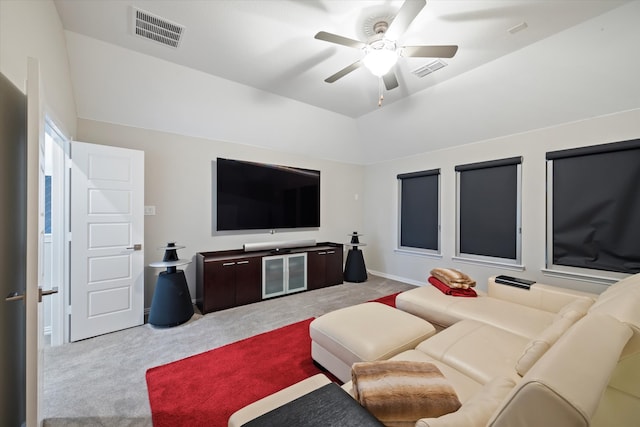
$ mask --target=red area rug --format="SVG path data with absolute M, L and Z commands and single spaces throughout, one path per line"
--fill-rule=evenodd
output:
M 192 427 L 205 426 L 209 427 L 226 426 L 229 416 L 237 410 L 255 401 L 306 378 L 321 372 L 313 363 L 310 353 L 309 325 L 312 318 L 174 362 L 149 369 L 146 374 L 147 385 L 154 427 Z
M 310 351 L 311 342 L 309 332 L 312 318 L 261 334 L 171 363 L 149 369 L 146 375 L 153 427 L 224 427 L 233 412 L 253 402 L 308 377 L 322 372 L 312 361 Z M 395 307 L 395 294 L 372 300 Z M 331 380 L 338 381 L 329 374 Z
M 390 306 L 395 308 L 396 307 L 395 303 L 396 299 L 396 297 L 399 293 L 399 292 L 393 294 L 378 298 L 379 299 L 372 300 L 372 302 L 379 302 Z

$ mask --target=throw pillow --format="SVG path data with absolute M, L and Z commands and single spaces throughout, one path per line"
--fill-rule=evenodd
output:
M 453 388 L 434 363 L 424 362 L 385 360 L 387 361 L 363 362 L 355 363 L 352 367 L 352 374 L 353 390 L 355 399 L 386 425 L 408 422 L 416 422 L 419 418 L 437 417 L 457 410 L 461 404 Z

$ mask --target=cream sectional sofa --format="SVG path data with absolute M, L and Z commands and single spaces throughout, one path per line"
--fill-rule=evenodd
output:
M 500 285 L 490 278 L 487 294 L 474 298 L 449 297 L 429 285 L 401 293 L 396 300 L 397 307 L 445 329 L 409 350 L 397 354 L 391 359 L 430 362 L 437 366 L 454 388 L 463 406 L 457 411 L 434 419 L 420 419 L 415 425 L 421 427 L 462 426 L 637 426 L 640 419 L 640 273 L 620 281 L 598 296 L 535 283 L 529 290 Z M 275 395 L 242 409 L 231 418 L 229 426 L 240 426 L 239 420 L 250 419 L 293 398 L 296 394 L 308 392 L 308 382 L 297 390 L 295 385 L 280 397 Z M 350 391 L 351 384 L 347 382 L 342 388 Z

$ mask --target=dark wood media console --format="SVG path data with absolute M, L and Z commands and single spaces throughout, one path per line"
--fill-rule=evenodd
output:
M 275 251 L 266 250 L 262 251 L 248 252 L 241 250 L 202 252 L 196 254 L 196 303 L 202 314 L 215 311 L 260 301 L 269 297 L 264 297 L 263 279 L 264 259 L 271 260 L 278 257 L 294 256 L 298 254 L 306 254 L 305 266 L 306 286 L 303 288 L 298 286 L 287 293 L 316 289 L 343 283 L 343 244 L 325 242 L 311 246 Z M 287 294 L 285 285 L 283 291 Z

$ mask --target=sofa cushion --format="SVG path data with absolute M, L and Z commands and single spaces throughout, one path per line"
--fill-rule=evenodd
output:
M 436 418 L 424 418 L 417 421 L 414 427 L 484 427 L 503 400 L 516 384 L 512 379 L 504 377 L 497 377 L 488 383 L 477 393 L 462 405 L 462 407 L 455 412 Z
M 429 362 L 435 364 L 442 373 L 447 379 L 454 389 L 460 401 L 464 404 L 464 402 L 476 394 L 482 388 L 482 384 L 476 381 L 463 373 L 441 361 L 437 360 L 422 352 L 417 350 L 408 350 L 391 358 L 390 360 L 402 360 L 424 362 Z
M 607 315 L 590 313 L 574 324 L 538 361 L 527 373 L 506 398 L 504 404 L 493 416 L 488 425 L 492 427 L 533 426 L 551 425 L 566 426 L 589 426 L 592 417 L 596 411 L 623 349 L 632 335 L 631 329 L 626 325 Z
M 466 375 L 483 384 L 498 376 L 507 376 L 515 379 L 519 378 L 515 370 L 515 364 L 528 342 L 527 338 L 514 334 L 503 329 L 472 320 L 462 320 L 419 344 L 416 349 L 455 368 Z
M 598 298 L 598 302 L 601 303 L 609 299 L 621 294 L 625 294 L 631 289 L 637 289 L 640 285 L 640 273 L 631 275 L 610 285 L 608 289 L 601 293 Z
M 438 417 L 457 410 L 461 405 L 454 390 L 435 364 L 427 362 L 388 360 L 384 361 L 354 363 L 352 370 L 352 378 L 354 398 L 385 424 L 400 422 L 415 422 L 419 419 L 425 417 Z
M 566 318 L 561 318 L 556 320 L 553 324 L 546 328 L 540 335 L 529 342 L 516 362 L 515 368 L 519 375 L 524 376 L 529 370 L 539 359 L 574 322 Z
M 622 322 L 626 323 L 633 327 L 637 332 L 640 331 L 640 273 L 629 277 L 613 285 L 599 297 L 597 301 L 590 307 L 589 313 L 604 313 L 608 314 Z
M 452 307 L 452 313 L 485 323 L 528 338 L 534 337 L 551 323 L 555 314 L 548 312 L 489 297 L 475 299 L 479 304 L 473 304 L 469 299 Z
M 515 368 L 519 375 L 523 376 L 537 361 L 559 338 L 563 334 L 578 320 L 584 316 L 593 302 L 587 299 L 579 299 L 565 306 L 556 316 L 552 324 L 550 325 L 536 337 L 531 340 L 527 345 L 516 363 Z
M 572 319 L 574 322 L 585 316 L 586 314 L 594 303 L 594 300 L 586 298 L 580 298 L 571 302 L 560 309 L 556 315 L 555 319 L 561 318 L 565 318 Z
M 537 283 L 532 284 L 528 290 L 512 286 L 505 285 L 495 282 L 495 277 L 488 278 L 488 296 L 502 300 L 509 301 L 517 304 L 553 313 L 559 312 L 563 307 L 577 299 L 584 299 L 594 301 L 599 295 L 571 289 Z
M 310 325 L 310 336 L 312 340 L 312 358 L 322 365 L 343 382 L 350 381 L 352 363 L 366 361 L 385 360 L 400 352 L 414 348 L 419 343 L 435 333 L 435 328 L 428 322 L 420 318 L 378 302 L 368 302 L 329 312 L 313 320 Z
M 543 330 L 552 323 L 555 313 L 549 312 L 507 301 L 484 296 L 477 298 L 466 298 L 447 296 L 432 286 L 422 286 L 399 294 L 396 298 L 396 306 L 400 309 L 420 317 L 432 323 L 446 327 L 464 319 L 476 320 L 503 329 L 530 339 L 536 336 Z

